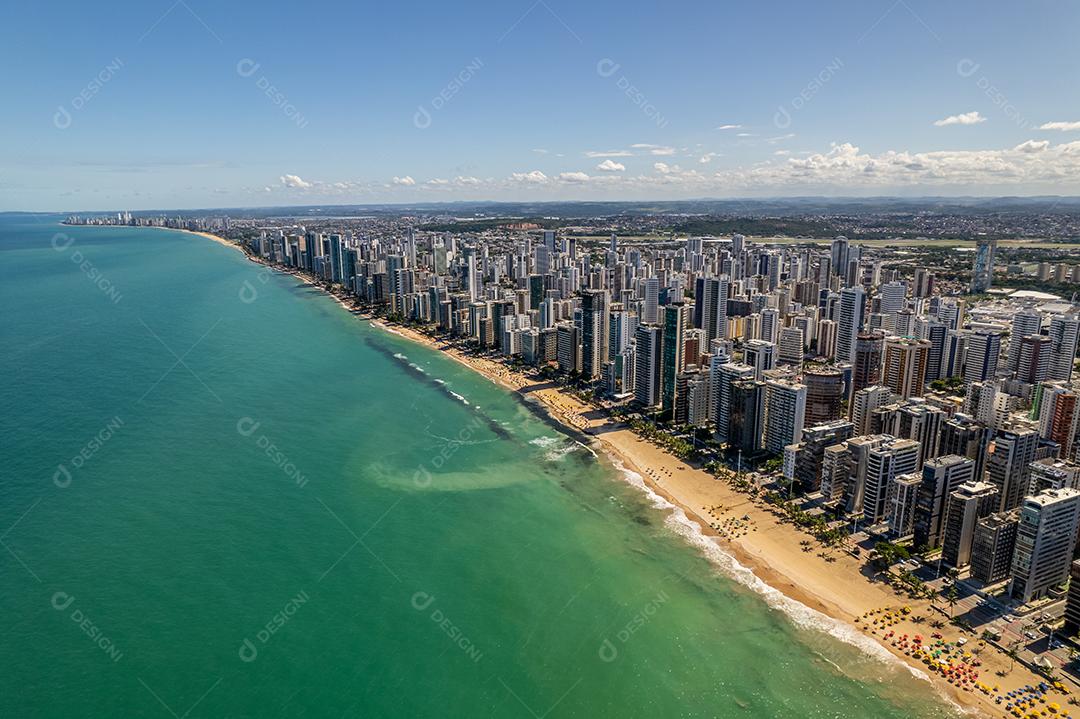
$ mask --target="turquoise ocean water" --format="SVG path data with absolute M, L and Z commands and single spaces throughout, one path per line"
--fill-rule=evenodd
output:
M 0 216 L 0 352 L 6 376 L 0 402 L 0 717 L 939 717 L 946 711 L 923 681 L 811 626 L 821 618 L 764 595 L 719 553 L 692 546 L 650 498 L 511 395 L 444 357 L 352 318 L 328 298 L 245 260 L 239 252 L 185 233 L 124 228 L 61 228 L 56 217 Z

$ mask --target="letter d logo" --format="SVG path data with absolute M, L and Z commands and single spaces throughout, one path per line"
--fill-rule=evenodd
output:
M 246 280 L 244 280 L 243 284 L 238 294 L 240 301 L 246 304 L 250 304 L 257 300 L 258 292 L 250 282 Z
M 241 435 L 247 437 L 251 436 L 259 427 L 261 423 L 249 417 L 243 417 L 238 420 L 236 426 L 237 432 Z
M 53 481 L 56 486 L 63 489 L 69 487 L 72 481 L 72 475 L 65 465 L 61 464 L 53 476 Z
M 419 105 L 417 111 L 414 115 L 413 122 L 418 129 L 427 129 L 432 123 L 432 119 L 430 114 L 423 105 Z
M 247 638 L 245 638 L 238 651 L 239 658 L 246 663 L 254 662 L 257 657 L 258 651 L 254 644 Z
M 618 651 L 614 644 L 605 638 L 602 643 L 598 651 L 599 656 L 601 660 L 607 663 L 614 662 L 618 655 Z
M 416 593 L 412 596 L 411 603 L 414 608 L 419 611 L 423 611 L 435 601 L 435 597 L 425 592 L 421 591 Z
M 61 105 L 58 109 L 53 118 L 53 123 L 55 127 L 62 130 L 67 129 L 72 123 L 72 117 L 65 107 Z
M 55 610 L 61 611 L 65 610 L 75 601 L 75 597 L 62 591 L 58 591 L 52 596 L 51 603 Z

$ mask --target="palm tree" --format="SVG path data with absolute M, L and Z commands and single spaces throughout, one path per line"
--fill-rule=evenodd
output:
M 958 591 L 956 585 L 951 584 L 946 594 L 946 600 L 950 608 L 950 617 L 953 616 L 954 609 L 958 599 Z
M 1007 647 L 1005 653 L 1010 659 L 1009 673 L 1013 670 L 1018 655 L 1017 648 L 1020 642 L 1014 642 Z

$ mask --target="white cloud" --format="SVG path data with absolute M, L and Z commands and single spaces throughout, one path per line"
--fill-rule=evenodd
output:
M 985 122 L 986 118 L 980 115 L 978 111 L 970 112 L 949 116 L 933 123 L 936 126 L 967 125 L 971 125 Z
M 772 153 L 776 156 L 786 156 L 791 154 L 789 150 L 777 150 Z
M 455 184 L 463 186 L 473 186 L 478 185 L 482 182 L 478 178 L 470 176 L 457 176 L 454 180 Z
M 1013 149 L 1016 151 L 1031 154 L 1045 151 L 1050 145 L 1049 141 L 1041 141 L 1029 140 L 1018 145 Z
M 620 172 L 626 170 L 625 165 L 615 162 L 610 159 L 605 159 L 595 167 L 596 169 L 607 172 Z
M 678 165 L 673 167 L 663 162 L 656 162 L 653 166 L 656 171 L 662 174 L 668 174 L 674 171 L 678 170 Z
M 743 126 L 740 124 L 725 124 L 717 127 L 716 130 L 722 130 L 741 129 Z
M 583 172 L 563 172 L 558 175 L 558 179 L 561 181 L 571 183 L 584 183 L 590 181 L 590 176 Z
M 534 170 L 526 173 L 514 173 L 511 175 L 511 179 L 517 182 L 523 182 L 533 184 L 542 184 L 547 183 L 549 178 L 542 172 L 538 170 Z
M 448 180 L 440 178 L 435 178 L 428 180 L 425 184 L 429 186 L 435 187 L 439 187 L 446 186 L 450 184 Z
M 713 158 L 721 156 L 720 154 L 715 152 L 709 152 L 702 155 L 697 161 L 701 164 L 707 164 L 711 162 Z
M 636 143 L 630 146 L 634 149 L 647 149 L 651 155 L 662 156 L 667 156 L 675 154 L 675 148 L 647 143 Z
M 625 150 L 611 150 L 607 151 L 586 151 L 584 156 L 591 158 L 627 157 L 633 156 L 633 153 Z
M 396 176 L 392 178 L 392 184 L 400 186 L 414 186 L 416 183 L 414 179 L 410 176 L 407 175 L 402 177 L 398 177 Z
M 1080 130 L 1080 121 L 1071 122 L 1059 121 L 1045 123 L 1038 128 L 1042 130 L 1076 131 Z
M 299 176 L 287 174 L 280 177 L 279 180 L 282 185 L 290 188 L 307 189 L 312 187 L 314 183 L 307 182 L 301 179 Z
M 533 148 L 532 151 L 533 153 L 542 154 L 549 154 L 549 151 L 547 149 L 539 148 Z

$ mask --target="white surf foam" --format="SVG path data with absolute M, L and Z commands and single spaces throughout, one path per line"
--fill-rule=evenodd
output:
M 641 475 L 629 469 L 617 458 L 608 456 L 628 483 L 641 491 L 648 497 L 655 508 L 667 511 L 665 526 L 703 552 L 707 559 L 725 575 L 760 595 L 770 607 L 783 612 L 800 628 L 823 632 L 862 651 L 867 655 L 886 664 L 906 668 L 914 677 L 930 682 L 927 674 L 897 658 L 875 640 L 862 634 L 853 626 L 828 616 L 791 598 L 769 585 L 722 548 L 714 538 L 704 534 L 699 524 L 688 517 L 681 507 L 673 504 L 653 491 L 645 482 Z
M 544 448 L 551 447 L 560 443 L 560 439 L 556 437 L 542 436 L 529 441 L 529 444 Z
M 450 395 L 467 405 L 471 404 L 466 400 L 466 398 L 459 394 L 450 390 L 449 393 Z

